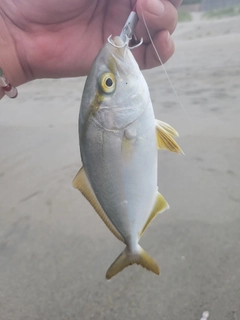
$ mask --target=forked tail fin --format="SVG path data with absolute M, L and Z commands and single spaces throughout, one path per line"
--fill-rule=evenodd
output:
M 146 251 L 139 246 L 138 252 L 133 254 L 129 250 L 127 246 L 125 249 L 117 258 L 112 264 L 107 271 L 106 276 L 107 279 L 110 279 L 125 268 L 126 267 L 133 264 L 137 264 L 149 270 L 158 275 L 160 274 L 160 271 L 159 267 L 155 261 L 146 253 Z

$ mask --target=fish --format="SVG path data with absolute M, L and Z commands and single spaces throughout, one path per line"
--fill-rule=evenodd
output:
M 181 154 L 181 149 L 174 139 L 178 134 L 176 130 L 164 122 L 155 119 L 153 108 L 147 83 L 133 55 L 126 42 L 121 38 L 117 36 L 112 38 L 103 46 L 92 65 L 90 72 L 86 80 L 82 96 L 79 117 L 79 138 L 82 166 L 73 181 L 73 186 L 80 191 L 89 202 L 113 234 L 127 246 L 107 270 L 106 278 L 110 279 L 129 265 L 138 264 L 156 274 L 160 274 L 160 270 L 158 265 L 139 244 L 139 240 L 152 220 L 161 212 L 170 207 L 162 195 L 158 192 L 157 179 L 158 149 L 165 149 Z

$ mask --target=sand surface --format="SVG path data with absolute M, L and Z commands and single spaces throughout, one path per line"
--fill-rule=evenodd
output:
M 204 310 L 210 311 L 210 320 L 240 320 L 240 17 L 208 22 L 196 18 L 193 22 L 179 24 L 175 34 L 176 52 L 167 64 L 166 68 L 185 109 L 179 104 L 161 68 L 145 72 L 155 109 L 156 117 L 173 125 L 180 133 L 179 143 L 185 152 L 185 156 L 180 156 L 163 151 L 159 153 L 159 189 L 172 207 L 155 220 L 145 233 L 141 241 L 143 248 L 160 264 L 162 276 L 158 277 L 137 266 L 129 267 L 108 283 L 104 279 L 106 270 L 123 248 L 122 244 L 111 234 L 84 198 L 71 187 L 71 182 L 80 166 L 77 130 L 77 120 L 84 79 L 40 80 L 19 87 L 19 98 L 13 101 L 4 98 L 0 104 L 0 320 L 85 320 L 89 319 L 104 320 L 132 320 L 199 320 Z

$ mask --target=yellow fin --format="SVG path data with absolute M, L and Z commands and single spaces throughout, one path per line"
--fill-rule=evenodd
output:
M 110 279 L 125 268 L 126 267 L 133 264 L 137 264 L 149 270 L 158 275 L 160 274 L 160 270 L 158 265 L 157 264 L 146 252 L 146 251 L 139 246 L 138 254 L 134 254 L 129 251 L 128 247 L 126 247 L 124 251 L 120 254 L 107 271 L 106 276 L 107 279 Z
M 173 137 L 178 137 L 179 135 L 177 131 L 172 127 L 168 124 L 162 121 L 156 119 L 156 123 L 167 131 L 167 133 L 168 133 Z
M 121 234 L 119 232 L 112 223 L 102 208 L 95 195 L 94 191 L 93 191 L 91 186 L 86 175 L 84 168 L 82 167 L 77 174 L 72 183 L 73 187 L 79 190 L 90 203 L 103 221 L 109 229 L 118 239 L 124 243 L 125 243 L 125 241 Z
M 158 119 L 156 122 L 157 142 L 159 150 L 160 149 L 166 149 L 172 152 L 180 153 L 184 153 L 183 152 L 179 146 L 175 141 L 173 138 L 173 136 L 177 136 L 178 135 L 176 131 L 170 126 L 165 123 L 162 124 Z
M 153 209 L 151 213 L 140 234 L 140 238 L 141 237 L 145 230 L 152 220 L 156 217 L 158 213 L 160 213 L 169 208 L 169 206 L 168 204 L 162 195 L 158 192 L 155 204 Z

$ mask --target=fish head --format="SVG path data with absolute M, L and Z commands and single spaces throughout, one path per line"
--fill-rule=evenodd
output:
M 139 118 L 147 107 L 150 97 L 148 87 L 135 59 L 127 45 L 120 37 L 115 37 L 104 45 L 95 60 L 86 81 L 82 97 L 79 122 L 80 126 L 92 121 L 104 130 L 111 131 L 117 131 L 122 130 Z

